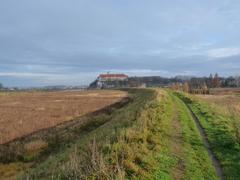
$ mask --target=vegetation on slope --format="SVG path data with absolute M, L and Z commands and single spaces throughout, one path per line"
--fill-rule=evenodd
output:
M 154 99 L 155 93 L 153 90 L 135 89 L 127 90 L 132 101 L 132 102 L 124 107 L 116 110 L 99 114 L 91 119 L 90 122 L 83 126 L 79 126 L 73 129 L 68 128 L 65 132 L 64 136 L 53 138 L 50 144 L 52 148 L 47 148 L 51 155 L 48 159 L 37 161 L 33 167 L 20 178 L 41 179 L 47 179 L 52 176 L 54 179 L 79 178 L 90 176 L 100 177 L 102 173 L 98 168 L 99 164 L 98 154 L 103 145 L 111 144 L 116 141 L 119 134 L 122 129 L 135 123 L 136 120 L 145 106 L 145 104 Z M 76 136 L 69 136 L 69 133 Z M 93 160 L 96 156 L 97 160 Z
M 75 142 L 68 148 L 63 150 L 52 156 L 47 160 L 39 164 L 34 168 L 23 176 L 25 178 L 47 179 L 51 177 L 53 179 L 74 179 L 78 178 L 103 179 L 169 179 L 177 178 L 190 179 L 194 177 L 201 179 L 217 179 L 210 160 L 202 142 L 201 138 L 188 110 L 182 101 L 169 92 L 149 90 L 137 90 L 133 93 L 135 101 L 124 108 L 120 109 L 109 115 L 112 119 L 98 128 L 94 126 L 83 127 L 88 132 L 84 136 Z M 107 118 L 99 116 L 96 122 L 101 118 Z
M 185 101 L 190 107 L 199 119 L 202 126 L 204 128 L 210 143 L 212 149 L 216 155 L 222 167 L 224 175 L 226 179 L 238 179 L 240 176 L 240 143 L 239 139 L 240 129 L 239 112 L 233 111 L 232 107 L 229 109 L 225 106 L 207 102 L 193 96 L 187 96 L 179 93 L 179 97 Z
M 215 172 L 196 126 L 189 111 L 184 103 L 170 91 L 166 91 L 155 89 L 132 89 L 128 91 L 130 96 L 133 101 L 121 108 L 117 108 L 113 110 L 104 112 L 93 117 L 87 123 L 70 127 L 60 131 L 52 131 L 52 136 L 48 137 L 47 142 L 40 151 L 31 153 L 23 154 L 23 159 L 18 159 L 6 168 L 23 166 L 27 166 L 28 170 L 18 177 L 21 179 L 158 179 L 207 179 L 212 180 L 217 179 Z

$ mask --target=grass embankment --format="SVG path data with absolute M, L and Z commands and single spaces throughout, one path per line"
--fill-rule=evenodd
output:
M 222 105 L 221 106 L 217 104 L 204 101 L 199 98 L 193 96 L 189 96 L 181 94 L 178 96 L 185 101 L 190 107 L 195 114 L 199 119 L 202 126 L 204 128 L 210 143 L 212 149 L 217 157 L 222 167 L 224 175 L 226 179 L 239 179 L 240 177 L 240 118 L 239 120 L 240 115 L 239 112 L 234 112 L 227 107 Z
M 116 109 L 110 113 L 102 113 L 93 118 L 90 123 L 79 127 L 68 129 L 59 135 L 57 135 L 48 142 L 48 147 L 44 150 L 38 156 L 29 158 L 27 162 L 32 164 L 31 168 L 18 179 L 121 179 L 205 179 L 217 179 L 209 157 L 196 127 L 190 113 L 184 103 L 172 93 L 161 90 L 140 89 L 138 90 L 130 90 L 129 93 L 133 101 L 121 109 Z
M 119 134 L 122 129 L 130 126 L 135 123 L 136 119 L 140 116 L 140 112 L 144 109 L 145 105 L 154 98 L 156 94 L 154 90 L 140 89 L 132 89 L 128 91 L 131 100 L 133 101 L 122 108 L 117 108 L 113 110 L 101 113 L 96 116 L 92 117 L 90 121 L 84 125 L 78 126 L 74 128 L 64 130 L 64 133 L 51 139 L 49 146 L 44 152 L 48 154 L 41 158 L 36 158 L 34 161 L 34 166 L 19 179 L 26 178 L 47 179 L 49 178 L 58 179 L 92 177 L 101 177 L 103 172 L 100 164 L 102 163 L 102 154 L 100 159 L 100 151 L 107 152 L 106 148 L 110 144 L 116 142 Z M 111 176 L 105 174 L 106 176 Z

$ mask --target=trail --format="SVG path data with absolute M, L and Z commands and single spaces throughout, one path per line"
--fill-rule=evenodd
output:
M 178 158 L 178 160 L 177 167 L 174 168 L 172 172 L 173 177 L 175 180 L 179 180 L 183 178 L 184 174 L 184 162 L 182 158 L 180 157 L 183 157 L 182 146 L 183 141 L 182 136 L 182 132 L 181 128 L 182 128 L 178 118 L 179 115 L 177 110 L 176 103 L 174 106 L 174 112 L 173 110 L 174 115 L 172 123 L 173 131 L 174 129 L 173 137 L 173 141 L 171 145 L 172 150 L 173 154 L 175 154 Z
M 192 117 L 194 120 L 197 127 L 199 131 L 203 141 L 208 153 L 211 158 L 213 166 L 215 167 L 216 173 L 221 180 L 224 180 L 223 172 L 222 171 L 221 166 L 215 155 L 211 149 L 209 141 L 207 138 L 207 136 L 204 129 L 200 123 L 199 119 L 197 117 L 189 106 L 189 105 L 185 103 L 190 112 Z

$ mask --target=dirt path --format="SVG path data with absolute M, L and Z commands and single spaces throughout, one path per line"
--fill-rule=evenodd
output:
M 192 117 L 194 120 L 198 129 L 203 140 L 205 146 L 207 150 L 209 155 L 211 158 L 213 166 L 215 167 L 216 173 L 221 180 L 224 180 L 224 178 L 220 164 L 215 155 L 211 149 L 210 144 L 207 138 L 207 136 L 204 129 L 200 123 L 199 119 L 197 117 L 188 105 L 186 103 L 186 105 L 191 113 Z
M 177 155 L 177 161 L 178 159 L 177 166 L 173 169 L 172 173 L 172 177 L 176 180 L 180 180 L 183 178 L 184 174 L 184 161 L 182 160 L 183 154 L 182 149 L 183 143 L 182 134 L 181 125 L 178 118 L 179 115 L 177 109 L 176 105 L 174 105 L 174 112 L 173 110 L 174 115 L 172 123 L 172 127 L 174 132 L 173 135 L 173 140 L 171 145 L 172 151 L 172 152 L 176 157 Z

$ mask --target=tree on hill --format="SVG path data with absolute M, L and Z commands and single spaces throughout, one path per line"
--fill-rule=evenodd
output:
M 3 87 L 2 83 L 0 83 L 0 89 L 4 88 Z

